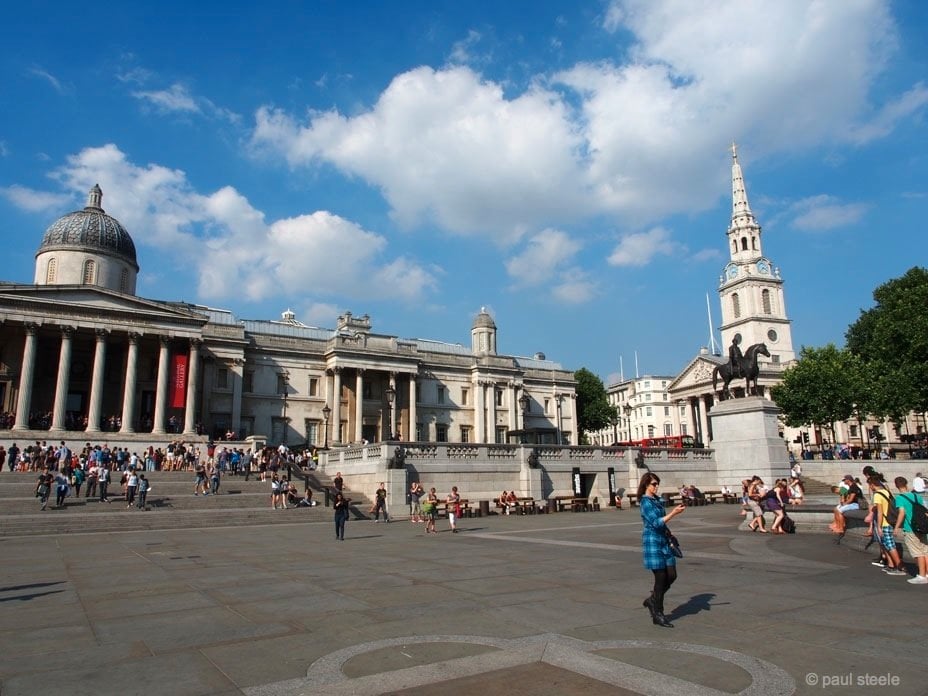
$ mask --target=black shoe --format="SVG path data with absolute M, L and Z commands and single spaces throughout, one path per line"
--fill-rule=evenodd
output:
M 643 602 L 643 607 L 647 608 L 653 620 L 655 620 L 656 614 L 653 602 L 653 596 L 648 596 Z
M 665 617 L 663 613 L 658 612 L 654 612 L 652 619 L 654 624 L 659 626 L 671 628 L 673 627 L 673 624 Z

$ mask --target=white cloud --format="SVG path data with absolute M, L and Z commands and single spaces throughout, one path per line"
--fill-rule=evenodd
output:
M 726 147 L 733 137 L 744 144 L 745 161 L 808 147 L 855 144 L 879 137 L 922 108 L 928 96 L 922 84 L 882 103 L 873 101 L 874 84 L 896 47 L 896 33 L 887 4 L 873 0 L 837 3 L 803 1 L 772 3 L 761 0 L 718 0 L 684 3 L 673 0 L 616 0 L 607 6 L 601 20 L 604 30 L 633 37 L 624 63 L 582 64 L 537 80 L 521 93 L 512 93 L 464 66 L 422 67 L 396 76 L 370 109 L 350 116 L 335 110 L 311 113 L 307 122 L 269 106 L 257 110 L 252 146 L 286 158 L 293 168 L 325 162 L 382 190 L 396 220 L 407 228 L 431 223 L 455 233 L 482 234 L 505 243 L 535 229 L 607 216 L 624 225 L 640 228 L 679 212 L 693 213 L 713 206 L 726 182 Z M 474 32 L 453 48 L 457 61 L 468 61 L 481 35 Z
M 548 228 L 533 236 L 527 243 L 523 251 L 506 262 L 506 270 L 519 286 L 535 286 L 550 282 L 551 276 L 557 268 L 570 259 L 579 251 L 582 246 L 562 231 Z
M 794 228 L 809 231 L 823 231 L 855 224 L 863 217 L 869 208 L 868 204 L 860 203 L 843 203 L 835 197 L 823 194 L 803 199 L 790 205 L 785 213 L 786 217 L 792 217 L 791 224 Z
M 143 91 L 132 92 L 132 96 L 142 101 L 147 102 L 163 113 L 179 112 L 184 113 L 200 113 L 201 109 L 194 98 L 186 87 L 180 84 L 175 84 L 165 90 Z
M 552 289 L 552 296 L 557 300 L 566 304 L 580 304 L 590 301 L 597 295 L 598 287 L 597 283 L 590 278 L 587 272 L 579 268 L 570 268 L 561 274 L 559 280 Z
M 706 248 L 692 254 L 691 259 L 695 261 L 700 262 L 719 259 L 722 258 L 722 254 L 717 248 Z
M 333 304 L 314 302 L 304 307 L 302 314 L 298 314 L 296 318 L 303 323 L 312 326 L 327 328 L 335 328 L 337 318 L 342 312 L 337 306 Z
M 646 232 L 624 235 L 608 259 L 609 264 L 615 266 L 646 266 L 656 255 L 672 255 L 680 249 L 679 245 L 671 240 L 669 232 L 665 228 L 657 227 Z
M 38 191 L 18 185 L 13 185 L 5 188 L 0 188 L 0 194 L 18 208 L 32 212 L 49 212 L 59 210 L 73 202 L 72 195 Z
M 29 70 L 30 74 L 41 78 L 48 82 L 52 86 L 54 90 L 60 94 L 65 94 L 67 90 L 60 80 L 46 70 L 40 67 L 34 67 Z
M 7 157 L 10 153 L 8 145 L 5 141 L 0 140 L 0 157 Z
M 517 238 L 527 230 L 573 214 L 588 202 L 575 152 L 584 146 L 570 121 L 567 107 L 555 94 L 535 87 L 512 99 L 505 99 L 501 86 L 485 81 L 467 67 L 454 67 L 438 71 L 424 67 L 396 76 L 371 110 L 349 118 L 335 111 L 313 114 L 305 126 L 280 110 L 265 108 L 258 110 L 252 142 L 256 150 L 266 149 L 297 167 L 318 161 L 331 162 L 346 174 L 360 176 L 379 188 L 391 206 L 394 217 L 406 227 L 432 220 L 453 233 L 485 233 L 503 241 Z
M 413 302 L 434 289 L 437 283 L 435 272 L 418 264 L 414 259 L 390 257 L 387 239 L 337 215 L 324 211 L 268 222 L 263 213 L 232 187 L 224 187 L 208 195 L 195 192 L 183 172 L 152 164 L 143 167 L 130 162 L 114 144 L 98 148 L 88 148 L 71 157 L 52 176 L 67 190 L 82 197 L 97 182 L 104 191 L 104 209 L 123 223 L 137 243 L 153 246 L 168 254 L 169 262 L 197 273 L 200 299 L 212 300 L 242 297 L 256 301 L 275 296 L 341 296 L 366 300 L 389 298 Z M 34 196 L 20 196 L 25 201 L 38 199 Z
M 449 58 L 450 62 L 458 64 L 467 64 L 476 62 L 485 61 L 485 57 L 474 56 L 473 50 L 481 41 L 482 37 L 481 33 L 475 30 L 469 30 L 466 38 L 459 41 L 454 44 Z

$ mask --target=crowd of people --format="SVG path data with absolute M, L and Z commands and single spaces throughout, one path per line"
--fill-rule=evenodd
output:
M 892 576 L 907 577 L 910 584 L 928 584 L 928 537 L 915 518 L 925 515 L 923 498 L 928 482 L 921 472 L 915 474 L 911 482 L 901 476 L 895 478 L 893 483 L 897 492 L 893 493 L 883 474 L 870 465 L 862 469 L 862 478 L 847 474 L 831 489 L 840 499 L 834 510 L 834 520 L 830 526 L 833 533 L 840 536 L 846 534 L 848 513 L 855 511 L 865 511 L 864 522 L 867 526 L 870 537 L 879 549 L 879 556 L 870 563 Z M 917 572 L 911 578 L 903 563 L 897 537 L 901 537 L 903 545 L 915 562 Z

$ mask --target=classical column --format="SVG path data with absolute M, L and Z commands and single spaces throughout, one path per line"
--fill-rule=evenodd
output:
M 683 401 L 675 401 L 672 406 L 673 416 L 672 420 L 673 434 L 676 435 L 683 435 L 680 416 L 680 408 Z
M 496 423 L 497 413 L 496 409 L 497 403 L 497 384 L 491 380 L 488 384 L 489 402 L 487 422 L 487 443 L 496 443 Z
M 519 429 L 518 420 L 518 412 L 519 406 L 517 386 L 514 382 L 508 382 L 509 406 L 508 428 L 510 432 Z
M 187 389 L 185 407 L 185 415 L 184 434 L 192 435 L 196 434 L 196 424 L 195 419 L 197 407 L 197 391 L 199 364 L 199 348 L 202 341 L 195 338 L 190 340 L 190 346 L 187 371 Z
M 355 407 L 354 421 L 355 429 L 355 434 L 354 441 L 361 442 L 363 438 L 363 378 L 364 370 L 360 368 L 356 368 Z
M 88 415 L 87 432 L 96 433 L 100 432 L 100 424 L 101 418 L 106 352 L 106 342 L 109 331 L 105 329 L 95 329 L 96 340 L 94 361 Z
M 341 375 L 342 367 L 335 367 L 333 370 L 333 393 L 332 414 L 332 439 L 333 443 L 341 443 Z
M 474 393 L 475 391 L 474 407 L 475 443 L 486 443 L 485 430 L 485 422 L 484 413 L 485 409 L 484 396 L 484 382 L 478 378 L 474 384 Z
M 704 434 L 704 446 L 708 447 L 711 440 L 711 434 L 710 425 L 708 417 L 709 405 L 709 395 L 702 397 L 700 401 L 700 414 L 702 425 L 702 431 Z
M 165 418 L 168 387 L 170 338 L 166 336 L 160 336 L 160 347 L 156 393 L 154 419 L 152 433 L 162 434 L 166 432 L 165 425 Z
M 241 428 L 241 414 L 243 385 L 244 365 L 244 360 L 236 357 L 233 361 L 231 372 L 233 393 L 232 396 L 232 429 L 238 438 Z
M 416 388 L 416 375 L 410 373 L 409 378 L 409 406 L 408 429 L 408 441 L 417 441 L 417 411 Z
M 19 391 L 16 416 L 13 430 L 29 430 L 29 414 L 31 407 L 31 395 L 33 383 L 37 335 L 37 324 L 30 323 L 25 325 L 25 339 L 21 371 L 20 370 Z
M 62 334 L 53 413 L 51 430 L 64 430 L 66 423 L 66 412 L 72 348 L 72 341 L 73 327 L 68 326 L 61 329 Z
M 580 445 L 579 421 L 577 413 L 577 397 L 576 393 L 569 394 L 570 402 L 571 434 L 571 445 Z
M 389 388 L 393 390 L 393 402 L 388 403 L 390 424 L 389 422 L 390 431 L 389 436 L 392 437 L 396 431 L 396 413 L 398 402 L 396 392 L 396 373 L 391 371 L 389 378 Z
M 135 397 L 137 376 L 138 346 L 140 335 L 131 331 L 128 335 L 128 348 L 124 390 L 121 432 L 126 433 L 134 433 L 133 421 L 135 413 Z

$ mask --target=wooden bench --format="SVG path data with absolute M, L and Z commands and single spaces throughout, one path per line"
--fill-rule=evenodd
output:
M 461 510 L 460 518 L 471 517 L 474 515 L 468 499 L 461 499 L 459 503 Z M 447 518 L 449 510 L 452 504 L 445 502 L 439 502 L 436 507 L 436 516 L 440 518 L 441 516 Z
M 495 508 L 499 510 L 499 514 L 505 514 L 507 506 L 511 509 L 510 514 L 534 514 L 538 511 L 533 497 L 520 497 L 515 500 L 517 501 L 504 504 L 497 498 L 493 500 Z

